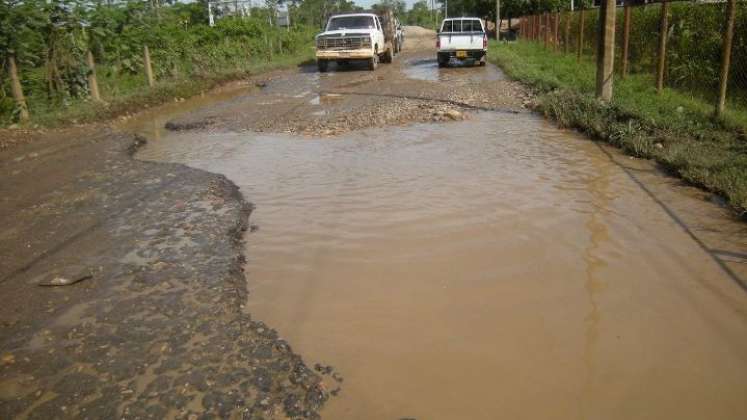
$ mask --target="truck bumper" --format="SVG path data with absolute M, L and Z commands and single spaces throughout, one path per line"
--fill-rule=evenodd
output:
M 374 56 L 373 49 L 357 49 L 355 50 L 316 50 L 316 56 L 317 60 L 345 60 L 368 59 Z
M 487 52 L 486 50 L 465 50 L 466 56 L 461 58 L 457 57 L 457 50 L 452 50 L 450 51 L 440 51 L 437 53 L 438 61 L 441 62 L 448 62 L 451 58 L 466 59 L 473 59 L 477 61 L 481 59 L 486 56 Z

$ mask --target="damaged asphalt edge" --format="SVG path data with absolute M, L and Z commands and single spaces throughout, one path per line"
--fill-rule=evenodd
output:
M 191 170 L 208 173 L 214 176 L 219 184 L 221 194 L 227 199 L 238 203 L 240 209 L 234 225 L 226 229 L 226 235 L 230 238 L 235 255 L 231 260 L 231 264 L 228 271 L 229 276 L 226 280 L 233 289 L 235 302 L 233 306 L 242 338 L 251 335 L 250 331 L 259 332 L 264 337 L 273 336 L 275 349 L 281 353 L 286 353 L 291 359 L 293 364 L 291 382 L 294 376 L 300 378 L 297 382 L 309 388 L 310 394 L 315 395 L 315 401 L 307 402 L 307 407 L 311 406 L 313 411 L 304 410 L 300 413 L 289 405 L 289 401 L 284 401 L 283 408 L 286 414 L 295 418 L 319 418 L 318 411 L 329 398 L 329 393 L 321 386 L 320 376 L 307 366 L 300 355 L 294 353 L 291 347 L 286 341 L 279 337 L 276 331 L 260 321 L 251 319 L 251 316 L 243 311 L 244 303 L 248 298 L 247 280 L 244 267 L 246 263 L 245 247 L 246 233 L 249 229 L 249 219 L 256 206 L 246 200 L 239 187 L 226 176 L 176 163 L 170 163 L 173 165 L 186 167 Z M 137 152 L 147 144 L 147 139 L 142 136 L 136 134 L 125 150 L 130 159 L 138 160 L 135 156 Z M 342 382 L 342 378 L 329 365 L 326 370 L 314 369 L 321 374 L 330 375 L 337 383 Z M 309 381 L 304 379 L 309 377 L 316 378 Z M 150 162 L 159 166 L 164 163 Z

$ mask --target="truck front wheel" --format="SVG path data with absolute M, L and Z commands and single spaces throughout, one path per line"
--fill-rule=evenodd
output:
M 375 71 L 378 65 L 378 56 L 379 55 L 375 54 L 368 60 L 368 67 L 370 71 Z
M 321 72 L 326 72 L 328 69 L 328 62 L 325 60 L 317 60 L 318 71 Z

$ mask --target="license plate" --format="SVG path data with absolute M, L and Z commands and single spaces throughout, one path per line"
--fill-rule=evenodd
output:
M 465 51 L 457 51 L 456 53 L 456 57 L 459 58 L 466 58 L 467 56 L 467 52 Z

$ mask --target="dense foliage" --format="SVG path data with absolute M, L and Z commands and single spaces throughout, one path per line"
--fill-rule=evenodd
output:
M 15 56 L 22 85 L 32 111 L 69 106 L 88 97 L 86 54 L 90 49 L 97 64 L 97 72 L 105 99 L 123 95 L 144 85 L 143 68 L 143 47 L 147 45 L 150 51 L 155 75 L 158 80 L 198 77 L 245 68 L 253 63 L 270 61 L 275 57 L 309 53 L 316 28 L 303 24 L 310 19 L 301 19 L 290 30 L 272 25 L 266 8 L 252 10 L 251 17 L 226 17 L 217 20 L 214 28 L 208 25 L 207 8 L 204 2 L 187 3 L 159 6 L 157 2 L 130 1 L 116 2 L 73 0 L 6 0 L 0 3 L 0 58 L 4 64 L 10 55 Z M 12 121 L 16 106 L 10 97 L 6 65 L 0 86 L 0 124 Z
M 704 4 L 684 1 L 671 3 L 669 22 L 667 30 L 666 81 L 667 86 L 687 89 L 711 100 L 716 94 L 718 85 L 725 14 L 725 3 Z M 629 59 L 631 73 L 654 74 L 656 67 L 659 26 L 661 8 L 659 4 L 632 7 Z M 747 2 L 738 2 L 729 83 L 729 95 L 733 101 L 745 103 L 747 99 Z M 586 11 L 584 30 L 584 54 L 594 55 L 598 14 L 596 9 Z M 618 8 L 616 29 L 617 67 L 621 66 L 621 43 L 623 27 L 623 8 Z M 580 18 L 579 13 L 573 13 L 571 17 L 569 36 L 571 48 L 575 50 Z
M 510 19 L 519 17 L 526 14 L 538 13 L 550 11 L 560 11 L 569 9 L 570 5 L 570 0 L 500 0 L 501 14 L 501 19 Z M 448 0 L 448 16 L 475 16 L 495 21 L 496 0 Z M 576 0 L 575 3 L 576 8 L 591 6 L 591 0 Z

